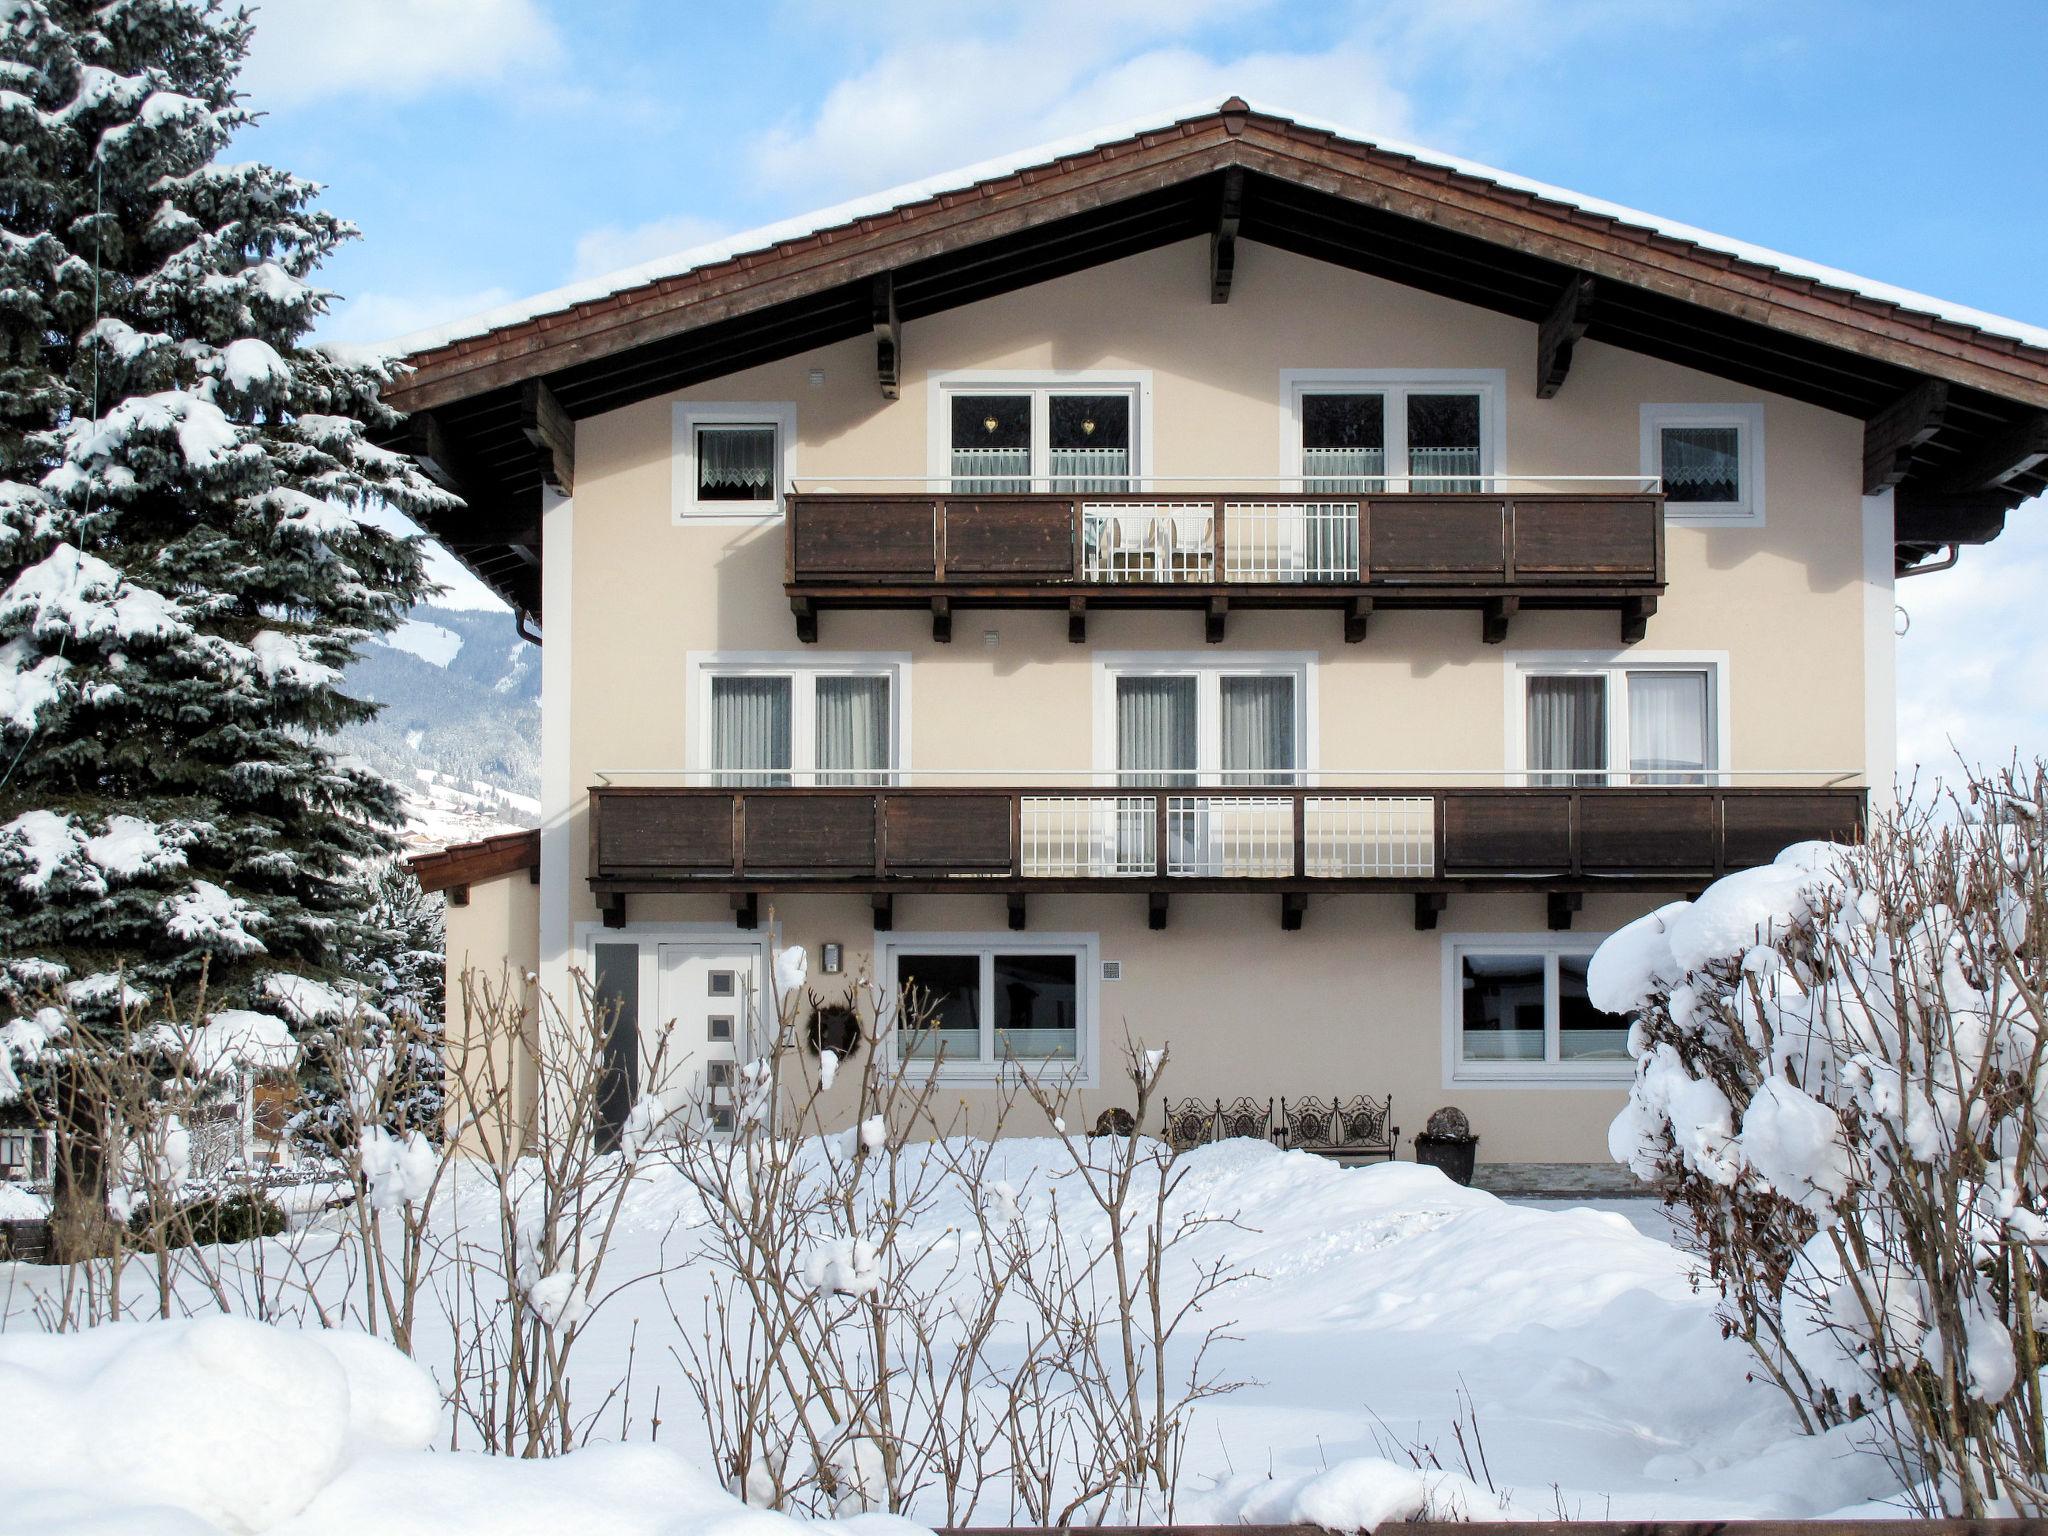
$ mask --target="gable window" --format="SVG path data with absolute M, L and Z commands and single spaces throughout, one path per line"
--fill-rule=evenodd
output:
M 1445 951 L 1447 1079 L 1456 1083 L 1625 1080 L 1633 1067 L 1627 1049 L 1628 1019 L 1596 1009 L 1587 992 L 1587 968 L 1599 938 L 1575 936 L 1568 940 L 1526 935 L 1449 936 Z
M 1405 491 L 1420 493 L 1478 493 L 1493 470 L 1494 444 L 1498 434 L 1498 390 L 1490 375 L 1343 374 L 1292 373 L 1292 412 L 1302 489 L 1307 492 L 1352 495 Z
M 1720 766 L 1717 726 L 1716 669 L 1711 665 L 1672 664 L 1651 666 L 1525 666 L 1522 670 L 1522 766 L 1531 785 L 1566 787 L 1624 783 L 1643 785 L 1710 783 Z
M 1003 495 L 1043 490 L 1069 494 L 1114 493 L 1132 489 L 1138 473 L 1139 385 L 1078 379 L 1070 383 L 943 383 L 938 393 L 943 403 L 942 430 L 946 449 L 942 475 L 955 493 Z
M 1694 406 L 1670 404 L 1642 406 L 1642 466 L 1644 474 L 1662 480 L 1668 518 L 1704 523 L 1757 523 L 1763 521 L 1762 466 L 1763 411 L 1760 405 L 1723 404 Z
M 712 662 L 699 667 L 699 759 L 712 784 L 731 787 L 846 786 L 887 784 L 901 766 L 901 663 L 896 660 L 868 662 L 799 661 Z
M 682 402 L 674 407 L 676 515 L 728 521 L 749 521 L 778 516 L 793 473 L 794 405 L 785 404 L 737 404 Z
M 899 1025 L 892 1035 L 892 1054 L 899 1064 L 936 1064 L 941 1076 L 992 1078 L 1012 1063 L 1030 1070 L 1056 1066 L 1083 1074 L 1092 1070 L 1095 941 L 1092 935 L 1024 936 L 1011 934 L 912 934 L 879 944 L 878 970 L 891 995 L 902 1000 Z

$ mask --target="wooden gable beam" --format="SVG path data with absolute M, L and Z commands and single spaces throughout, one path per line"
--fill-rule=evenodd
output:
M 1866 422 L 1864 438 L 1864 493 L 1869 496 L 1899 485 L 1909 474 L 1915 451 L 1940 432 L 1948 405 L 1949 385 L 1943 380 L 1925 379 Z
M 897 310 L 893 271 L 884 271 L 874 276 L 872 288 L 872 321 L 876 344 L 878 382 L 883 399 L 899 399 L 901 366 L 901 326 Z
M 1995 540 L 2003 531 L 2010 494 L 1993 492 L 1933 494 L 1909 484 L 1898 487 L 1894 493 L 1894 539 L 1896 543 L 1929 545 L 1962 543 L 1981 544 Z
M 1552 398 L 1560 391 L 1569 372 L 1576 343 L 1584 337 L 1590 320 L 1594 298 L 1595 282 L 1589 274 L 1577 274 L 1568 282 L 1539 328 L 1535 395 L 1542 400 Z
M 2014 427 L 1963 457 L 1954 468 L 1941 478 L 1940 490 L 1963 493 L 1997 489 L 2048 459 L 2048 412 L 2034 412 Z
M 1244 192 L 1244 173 L 1242 167 L 1233 165 L 1224 170 L 1222 177 L 1217 222 L 1211 238 L 1210 281 L 1212 304 L 1227 304 L 1234 279 L 1237 237 L 1242 217 Z
M 544 379 L 527 380 L 521 390 L 520 422 L 523 433 L 539 454 L 543 479 L 561 495 L 574 495 L 574 422 Z
M 405 450 L 428 476 L 443 488 L 463 498 L 474 511 L 483 483 L 474 465 L 446 431 L 437 414 L 421 410 L 407 417 Z

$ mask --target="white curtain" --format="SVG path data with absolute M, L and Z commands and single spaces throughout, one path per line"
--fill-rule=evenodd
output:
M 712 678 L 712 763 L 720 786 L 787 786 L 791 781 L 791 679 L 786 676 L 724 676 Z
M 768 426 L 700 426 L 697 431 L 698 478 L 700 487 L 737 486 L 766 491 L 775 479 L 776 430 Z
M 1302 452 L 1304 487 L 1307 491 L 1347 494 L 1379 493 L 1384 490 L 1385 452 L 1381 447 L 1329 448 L 1305 447 Z
M 1527 766 L 1534 785 L 1596 785 L 1606 767 L 1605 678 L 1598 676 L 1540 676 L 1528 678 L 1525 731 Z
M 889 707 L 888 678 L 876 676 L 856 677 L 822 676 L 816 679 L 816 751 L 817 783 L 828 785 L 885 784 L 889 758 Z
M 1196 679 L 1190 676 L 1170 677 L 1122 677 L 1117 680 L 1117 734 L 1120 783 L 1127 786 L 1191 785 L 1195 782 L 1197 762 L 1196 728 Z
M 1121 447 L 1087 448 L 1054 448 L 1049 449 L 1049 465 L 1052 491 L 1063 494 L 1088 493 L 1118 493 L 1130 490 L 1128 450 Z
M 1224 677 L 1219 679 L 1223 782 L 1230 785 L 1264 785 L 1292 783 L 1296 766 L 1296 713 L 1294 705 L 1294 679 L 1287 677 Z
M 1031 490 L 1031 456 L 1029 447 L 1005 448 L 956 448 L 952 452 L 952 491 L 957 494 L 1024 494 Z
M 1694 671 L 1639 671 L 1628 674 L 1630 767 L 1634 783 L 1703 783 L 1708 762 L 1709 741 L 1706 673 Z

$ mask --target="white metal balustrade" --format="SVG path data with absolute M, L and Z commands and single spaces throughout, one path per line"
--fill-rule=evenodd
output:
M 1225 502 L 1225 579 L 1236 582 L 1307 582 L 1357 580 L 1360 566 L 1358 502 Z
M 1144 876 L 1153 873 L 1157 798 L 1149 795 L 1086 796 L 1023 796 L 1020 817 L 1020 867 L 1022 875 L 1033 878 L 1107 878 Z
M 1213 510 L 1210 502 L 1160 502 L 1152 503 L 1086 503 L 1082 510 L 1085 579 L 1098 582 L 1207 582 L 1214 579 Z
M 1168 800 L 1168 876 L 1179 877 L 1230 878 L 1243 877 L 1285 877 L 1294 874 L 1293 801 L 1291 797 L 1233 796 L 1170 796 Z
M 1435 873 L 1434 801 L 1427 797 L 1361 796 L 1307 796 L 1304 808 L 1305 874 L 1318 878 L 1433 877 Z

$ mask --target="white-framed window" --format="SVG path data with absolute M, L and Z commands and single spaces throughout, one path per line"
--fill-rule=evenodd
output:
M 1626 1047 L 1630 1020 L 1597 1010 L 1587 995 L 1587 966 L 1603 935 L 1515 934 L 1449 934 L 1443 940 L 1443 975 L 1446 1085 L 1573 1084 L 1628 1081 L 1634 1068 Z
M 1303 491 L 1342 494 L 1479 492 L 1486 488 L 1486 477 L 1496 474 L 1503 429 L 1505 375 L 1503 370 L 1286 370 L 1281 377 L 1288 412 L 1284 425 L 1283 460 Z
M 1100 654 L 1097 659 L 1096 768 L 1122 786 L 1287 785 L 1305 782 L 1313 768 L 1314 658 L 1304 653 L 1240 653 L 1232 655 L 1133 652 Z
M 673 407 L 674 514 L 676 518 L 731 523 L 752 523 L 781 516 L 784 496 L 794 478 L 795 406 L 792 402 L 751 403 L 682 401 Z
M 898 933 L 877 936 L 877 974 L 902 1009 L 890 1039 L 891 1060 L 908 1072 L 934 1068 L 942 1078 L 993 1080 L 1009 1069 L 1068 1073 L 1076 1086 L 1092 1086 L 1096 1074 L 1099 943 L 1096 934 L 1007 933 Z
M 1764 410 L 1762 404 L 1646 404 L 1641 407 L 1641 457 L 1643 474 L 1661 478 L 1668 520 L 1706 524 L 1762 524 L 1764 520 Z
M 901 653 L 825 653 L 817 655 L 776 653 L 705 653 L 689 657 L 691 767 L 703 782 L 727 786 L 887 785 L 908 765 L 908 656 Z
M 1509 671 L 1509 766 L 1527 785 L 1565 787 L 1708 784 L 1722 782 L 1727 770 L 1725 657 L 1684 654 L 1626 658 L 1527 654 L 1513 658 Z
M 999 495 L 1051 490 L 1064 493 L 1113 493 L 1142 488 L 1149 465 L 1150 373 L 1141 371 L 991 372 L 972 370 L 932 374 L 930 381 L 929 476 L 958 493 Z

